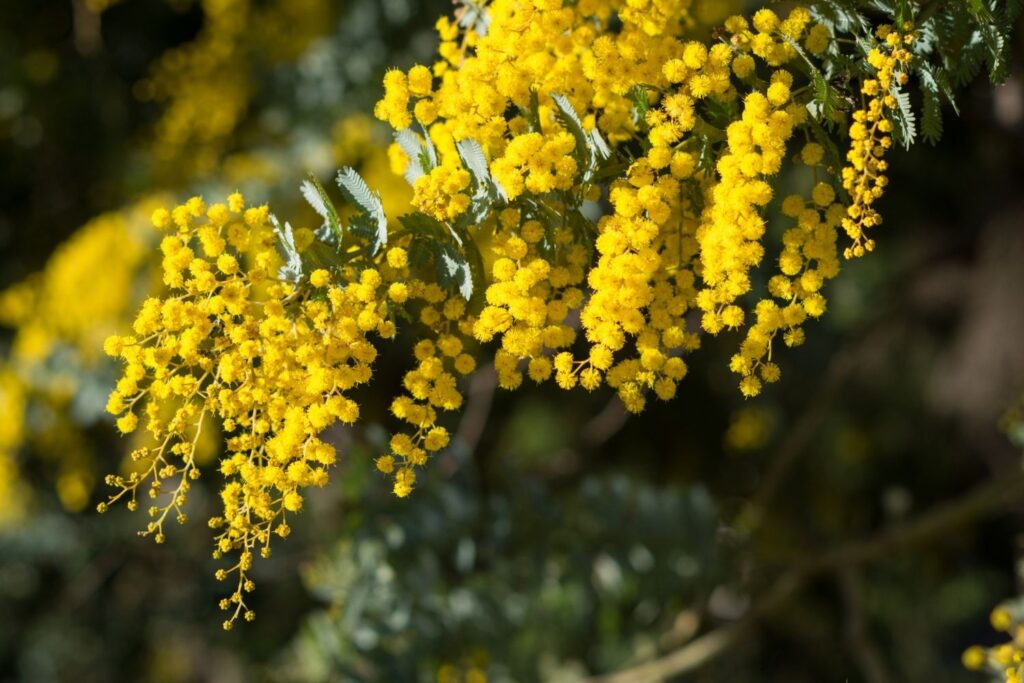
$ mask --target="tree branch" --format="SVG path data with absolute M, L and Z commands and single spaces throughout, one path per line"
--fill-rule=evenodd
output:
M 836 579 L 841 594 L 846 614 L 846 641 L 853 658 L 857 661 L 866 683 L 888 683 L 889 679 L 882 657 L 868 633 L 868 626 L 863 603 L 863 584 L 862 573 L 859 568 L 851 567 L 838 571 Z
M 845 348 L 834 357 L 813 399 L 780 445 L 757 490 L 743 509 L 740 516 L 741 522 L 751 532 L 759 527 L 779 488 L 794 465 L 810 444 L 843 386 L 855 368 L 858 348 Z

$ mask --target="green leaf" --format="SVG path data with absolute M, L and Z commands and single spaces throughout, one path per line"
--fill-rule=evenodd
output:
M 397 143 L 409 159 L 409 164 L 406 169 L 404 176 L 409 185 L 414 185 L 416 180 L 420 177 L 431 172 L 437 165 L 437 154 L 429 134 L 424 130 L 422 136 L 410 128 L 396 132 L 395 139 Z
M 474 289 L 474 278 L 467 262 L 457 250 L 446 244 L 439 244 L 435 257 L 435 265 L 438 269 L 439 281 L 449 287 L 456 287 L 463 298 L 468 301 L 472 297 Z
M 901 25 L 913 18 L 913 8 L 908 0 L 896 0 L 895 5 L 895 22 L 897 25 Z
M 444 239 L 448 233 L 448 229 L 443 223 L 429 215 L 422 212 L 412 212 L 400 216 L 398 220 L 405 230 L 411 234 L 414 238 L 423 237 L 431 237 L 437 239 Z
M 324 218 L 324 224 L 339 245 L 343 237 L 343 233 L 339 217 L 333 203 L 320 182 L 311 172 L 308 180 L 303 182 L 301 186 L 301 193 L 317 214 Z
M 843 105 L 843 102 L 836 90 L 831 86 L 821 71 L 812 67 L 811 74 L 814 97 L 807 105 L 808 110 L 816 120 L 833 122 Z
M 978 19 L 983 21 L 992 19 L 992 16 L 985 4 L 983 0 L 969 0 L 968 5 L 971 12 Z
M 893 111 L 894 136 L 907 150 L 915 142 L 917 134 L 916 116 L 913 111 L 908 93 L 894 88 L 892 94 L 897 102 L 897 106 Z
M 922 135 L 927 142 L 934 145 L 940 140 L 943 132 L 943 126 L 941 106 L 941 101 L 937 93 L 933 91 L 925 89 L 923 92 L 923 104 L 921 126 Z
M 584 149 L 588 148 L 588 136 L 581 120 L 569 100 L 563 95 L 554 92 L 551 96 L 557 108 L 557 117 L 562 124 L 577 140 L 579 148 Z
M 473 191 L 469 216 L 477 225 L 484 222 L 495 204 L 508 202 L 507 195 L 502 187 L 491 175 L 485 154 L 481 145 L 475 140 L 467 138 L 456 142 L 456 148 L 463 165 L 471 174 Z
M 475 240 L 463 229 L 457 226 L 452 229 L 452 234 L 458 241 L 461 247 L 460 253 L 464 262 L 468 268 L 468 277 L 463 277 L 459 290 L 465 300 L 477 302 L 482 299 L 484 291 L 483 285 L 486 281 L 485 270 L 482 256 Z
M 951 106 L 956 114 L 959 115 L 959 110 L 951 84 L 947 73 L 941 66 L 937 66 L 927 62 L 920 62 L 917 66 L 916 72 L 922 85 L 923 89 L 943 95 Z
M 471 30 L 481 37 L 487 34 L 490 24 L 490 17 L 485 3 L 478 0 L 456 0 L 461 7 L 456 14 L 458 18 L 458 24 L 462 29 Z
M 597 155 L 598 161 L 602 162 L 610 158 L 612 154 L 612 150 L 596 127 L 590 132 L 590 137 L 595 151 Z
M 293 230 L 289 223 L 285 222 L 283 226 L 275 216 L 271 214 L 270 218 L 274 232 L 278 239 L 277 245 L 278 251 L 285 263 L 279 268 L 278 278 L 291 282 L 296 283 L 303 277 L 303 266 L 302 259 L 295 244 Z
M 460 236 L 445 224 L 424 213 L 414 212 L 400 217 L 399 221 L 412 237 L 410 244 L 410 261 L 414 267 L 425 267 L 428 262 L 433 262 L 439 285 L 449 289 L 456 289 L 468 301 L 473 297 L 477 278 L 482 282 L 482 262 L 477 266 L 471 266 L 470 261 L 465 252 L 473 242 Z M 475 278 L 474 273 L 478 266 L 479 270 Z M 479 259 L 479 251 L 475 256 Z
M 387 221 L 379 194 L 371 191 L 362 178 L 355 170 L 349 167 L 345 167 L 338 172 L 337 183 L 347 200 L 353 204 L 359 209 L 360 213 L 352 218 L 350 222 L 350 229 L 369 241 L 371 249 L 371 255 L 375 255 L 387 242 Z
M 833 35 L 842 34 L 858 35 L 868 33 L 872 30 L 871 22 L 850 5 L 854 4 L 843 0 L 819 0 L 814 2 L 810 9 L 815 22 L 825 25 Z
M 923 137 L 931 144 L 936 144 L 943 134 L 942 106 L 941 97 L 945 96 L 953 107 L 954 111 L 958 113 L 952 90 L 942 69 L 927 62 L 921 62 L 916 65 L 916 72 L 922 87 L 923 105 L 921 127 Z
M 406 128 L 396 133 L 394 138 L 409 160 L 404 176 L 407 182 L 412 186 L 419 177 L 429 172 L 431 168 L 425 168 L 425 156 L 421 141 L 417 134 L 410 129 Z
M 812 83 L 814 98 L 807 106 L 808 111 L 818 120 L 832 121 L 841 107 L 842 102 L 838 94 L 818 67 L 799 43 L 788 36 L 782 35 L 785 40 L 802 59 Z
M 475 140 L 468 138 L 456 142 L 456 147 L 464 166 L 471 174 L 473 178 L 477 183 L 484 184 L 490 180 L 490 173 L 486 158 L 481 145 Z
M 530 131 L 533 132 L 541 132 L 541 127 L 539 111 L 539 100 L 537 92 L 535 89 L 531 89 L 530 94 L 530 104 L 529 109 L 526 113 Z
M 611 151 L 607 144 L 596 130 L 589 132 L 585 129 L 571 102 L 563 95 L 554 92 L 551 96 L 556 106 L 556 116 L 563 127 L 575 137 L 576 141 L 575 155 L 581 171 L 581 178 L 583 183 L 589 183 L 594 177 L 601 163 L 610 157 Z
M 650 107 L 648 92 L 647 87 L 641 84 L 637 84 L 632 87 L 629 93 L 630 98 L 633 102 L 632 116 L 634 124 L 641 125 L 645 123 L 645 120 Z
M 997 85 L 1002 83 L 1009 77 L 1011 59 L 1010 40 L 1004 29 L 994 21 L 982 24 L 982 37 L 987 48 L 986 60 L 989 65 L 990 82 Z
M 421 126 L 421 133 L 423 141 L 423 149 L 426 156 L 426 164 L 424 167 L 428 172 L 438 166 L 439 160 L 434 144 L 428 130 Z

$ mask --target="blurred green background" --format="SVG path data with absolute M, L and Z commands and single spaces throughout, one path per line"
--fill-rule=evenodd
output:
M 100 518 L 90 511 L 102 495 L 101 474 L 117 468 L 130 446 L 117 437 L 102 409 L 115 373 L 98 351 L 104 336 L 121 328 L 154 280 L 148 209 L 158 197 L 214 196 L 238 188 L 300 222 L 314 219 L 296 204 L 303 175 L 351 163 L 384 193 L 390 212 L 400 212 L 410 193 L 387 169 L 387 134 L 368 118 L 385 68 L 430 62 L 435 18 L 453 9 L 447 0 L 14 0 L 0 4 L 0 634 L 0 682 L 183 681 L 578 681 L 672 651 L 706 630 L 743 620 L 791 569 L 960 498 L 976 487 L 1017 477 L 1024 434 L 1020 397 L 1024 385 L 1024 53 L 1018 47 L 1013 78 L 997 90 L 982 80 L 969 85 L 940 145 L 895 154 L 877 253 L 848 265 L 832 289 L 832 312 L 810 332 L 807 346 L 782 358 L 786 380 L 755 400 L 742 401 L 727 368 L 729 335 L 702 350 L 677 399 L 629 419 L 609 394 L 565 396 L 542 388 L 498 394 L 485 373 L 474 377 L 452 448 L 433 465 L 412 499 L 397 502 L 370 462 L 387 441 L 386 396 L 367 395 L 364 426 L 330 434 L 346 450 L 331 486 L 312 497 L 290 540 L 256 568 L 255 623 L 222 632 L 205 518 L 216 503 L 214 475 L 195 491 L 191 523 L 158 546 L 134 536 L 142 518 L 119 510 Z M 718 656 L 680 680 L 782 682 L 972 681 L 958 660 L 967 644 L 994 642 L 986 617 L 992 605 L 1017 593 L 1024 497 L 999 514 L 979 515 L 920 540 L 814 573 Z M 397 384 L 407 361 L 398 351 L 381 359 L 381 386 Z

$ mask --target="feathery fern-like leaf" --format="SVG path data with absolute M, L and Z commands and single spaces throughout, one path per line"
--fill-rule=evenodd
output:
M 369 189 L 362 177 L 352 167 L 344 167 L 337 173 L 337 183 L 347 200 L 356 206 L 362 215 L 354 217 L 351 222 L 351 228 L 357 231 L 370 241 L 371 249 L 371 254 L 375 254 L 387 243 L 387 221 L 380 196 Z

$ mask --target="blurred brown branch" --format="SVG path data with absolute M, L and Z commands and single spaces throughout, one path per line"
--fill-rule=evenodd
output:
M 83 56 L 89 56 L 96 52 L 102 45 L 101 22 L 99 14 L 88 7 L 85 0 L 72 0 L 73 18 L 73 32 L 75 49 Z
M 475 451 L 482 436 L 488 420 L 495 392 L 497 388 L 497 376 L 492 362 L 479 368 L 470 378 L 467 393 L 466 409 L 461 420 L 454 439 L 457 443 L 469 453 Z
M 839 572 L 883 558 L 893 552 L 942 537 L 952 530 L 1006 510 L 1024 495 L 1024 472 L 1015 472 L 978 486 L 958 499 L 942 504 L 915 518 L 892 526 L 867 539 L 850 543 L 815 555 L 781 575 L 740 621 L 714 629 L 678 649 L 651 661 L 611 674 L 590 679 L 592 683 L 653 683 L 697 669 L 721 655 L 755 627 L 758 621 L 777 609 L 812 580 L 824 574 Z
M 760 525 L 780 486 L 793 466 L 808 447 L 838 396 L 842 387 L 855 369 L 858 346 L 845 348 L 835 355 L 818 390 L 807 408 L 789 431 L 771 461 L 759 487 L 740 515 L 745 525 L 751 531 Z
M 846 615 L 845 629 L 847 645 L 853 657 L 858 664 L 867 683 L 888 683 L 890 678 L 886 671 L 883 659 L 876 644 L 870 637 L 864 611 L 864 595 L 863 574 L 859 568 L 851 567 L 838 572 L 836 579 L 842 598 Z

